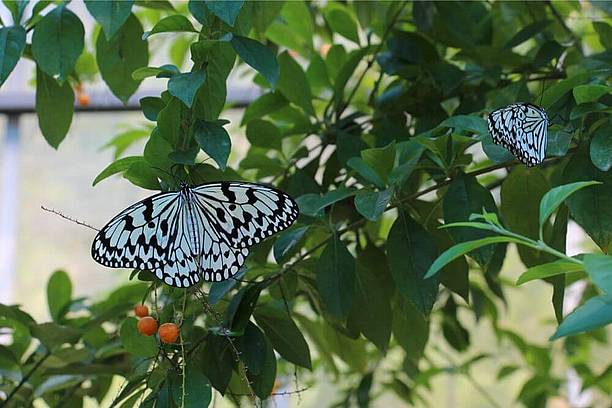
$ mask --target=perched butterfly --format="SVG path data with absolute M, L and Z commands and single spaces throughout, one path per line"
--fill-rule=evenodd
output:
M 298 206 L 290 196 L 276 189 L 262 185 L 242 182 L 212 182 L 193 187 L 183 184 L 179 191 L 160 193 L 147 198 L 125 209 L 100 230 L 92 243 L 92 257 L 100 264 L 111 267 L 137 268 L 153 272 L 166 284 L 177 287 L 188 287 L 194 285 L 202 278 L 206 281 L 218 281 L 225 280 L 236 274 L 245 261 L 251 246 L 291 225 L 298 218 Z
M 541 108 L 535 105 L 528 103 L 516 103 L 506 107 L 495 110 L 488 117 L 488 128 L 494 142 L 506 148 L 523 163 L 529 166 L 539 164 L 544 160 L 547 143 L 547 134 L 548 118 L 546 112 Z

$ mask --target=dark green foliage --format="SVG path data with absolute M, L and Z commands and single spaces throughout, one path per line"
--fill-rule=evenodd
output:
M 101 401 L 114 392 L 113 407 L 208 406 L 214 389 L 238 404 L 243 397 L 265 399 L 298 369 L 299 382 L 332 381 L 339 405 L 367 407 L 389 391 L 410 405 L 427 405 L 441 375 L 459 375 L 478 385 L 470 367 L 485 359 L 500 381 L 520 373 L 525 382 L 504 405 L 544 406 L 549 398 L 565 394 L 565 369 L 573 368 L 586 390 L 610 395 L 610 369 L 593 368 L 595 343 L 608 344 L 602 327 L 612 320 L 609 250 L 612 236 L 610 91 L 612 31 L 598 2 L 331 2 L 137 1 L 85 1 L 88 10 L 101 27 L 96 37 L 85 32 L 72 4 L 38 1 L 30 11 L 25 2 L 5 2 L 14 21 L 0 29 L 0 86 L 23 55 L 36 63 L 36 103 L 39 126 L 46 141 L 57 149 L 71 127 L 76 86 L 100 76 L 117 98 L 126 102 L 145 78 L 167 84 L 166 92 L 140 100 L 145 123 L 107 140 L 115 160 L 99 173 L 93 185 L 117 173 L 136 186 L 156 191 L 176 189 L 180 181 L 248 180 L 272 183 L 294 196 L 302 213 L 296 225 L 251 249 L 247 263 L 234 279 L 184 291 L 165 287 L 148 271 L 133 271 L 131 278 L 143 282 L 122 286 L 101 300 L 73 298 L 75 291 L 65 271 L 54 272 L 47 286 L 50 322 L 38 323 L 16 306 L 0 305 L 0 326 L 13 334 L 0 348 L 0 391 L 10 396 L 9 406 L 29 406 L 38 397 L 51 406 L 82 406 L 85 396 Z M 544 106 L 551 121 L 546 161 L 537 168 L 524 168 L 505 149 L 494 144 L 487 130 L 486 113 L 519 100 Z M 505 328 L 501 318 L 516 308 L 511 287 L 519 271 L 518 286 L 541 278 L 552 285 L 550 316 L 538 332 L 562 341 L 562 346 L 547 344 L 527 331 L 517 333 Z M 247 105 L 239 122 L 249 144 L 229 133 L 228 120 L 221 119 L 231 71 L 249 75 L 262 94 Z M 181 335 L 176 344 L 161 345 L 158 336 L 142 337 L 129 310 L 144 300 L 160 323 L 178 323 Z M 570 220 L 579 224 L 603 252 L 568 257 L 565 238 Z M 564 288 L 579 279 L 588 283 L 576 310 L 563 317 Z M 509 353 L 478 354 L 474 322 Z M 170 59 L 161 66 L 149 66 L 149 43 L 169 45 Z M 145 142 L 141 155 L 124 156 L 137 140 Z M 120 391 L 109 389 L 114 374 L 126 378 Z M 508 244 L 517 245 L 521 264 Z M 28 45 L 25 31 L 34 31 Z

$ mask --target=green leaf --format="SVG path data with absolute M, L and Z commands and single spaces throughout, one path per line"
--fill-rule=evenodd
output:
M 138 19 L 134 15 L 130 15 L 127 20 L 120 28 L 116 34 L 109 42 L 104 35 L 99 35 L 96 44 L 96 58 L 100 70 L 100 74 L 115 96 L 126 104 L 130 96 L 134 94 L 140 84 L 141 80 L 137 80 L 132 77 L 132 72 L 148 64 L 149 56 L 147 42 L 141 39 L 143 31 L 142 27 Z
M 60 5 L 43 17 L 35 27 L 32 39 L 32 53 L 40 69 L 51 77 L 58 77 L 63 82 L 73 70 L 76 63 L 84 48 L 84 28 L 79 18 L 64 5 Z
M 504 181 L 501 188 L 501 213 L 508 229 L 518 234 L 534 239 L 539 239 L 538 221 L 540 200 L 551 187 L 542 169 L 535 167 L 530 168 L 523 166 L 517 166 Z M 526 266 L 530 267 L 542 262 L 541 258 L 547 254 L 522 246 L 518 248 L 521 259 Z
M 58 270 L 53 273 L 50 278 L 47 285 L 47 300 L 50 314 L 54 321 L 60 321 L 65 313 L 67 312 L 67 307 L 70 303 L 72 294 L 72 285 L 69 277 L 67 273 L 61 270 Z
M 333 31 L 354 42 L 359 44 L 359 38 L 357 24 L 351 15 L 343 8 L 337 7 L 333 7 L 324 13 L 327 22 Z
M 223 336 L 215 335 L 209 332 L 205 345 L 201 352 L 202 364 L 202 368 L 203 372 L 215 389 L 224 394 L 231 379 L 233 366 L 235 359 L 232 353 L 229 341 Z
M 42 70 L 37 69 L 36 80 L 37 78 L 36 97 L 36 111 L 38 118 L 39 126 L 43 135 L 49 144 L 56 149 L 65 137 L 71 125 L 74 108 L 74 93 L 69 83 L 65 82 L 60 86 L 56 80 L 46 74 Z
M 207 407 L 210 403 L 212 399 L 212 391 L 210 383 L 204 374 L 200 371 L 198 367 L 188 363 L 185 368 L 184 375 L 184 390 L 182 389 L 183 383 L 182 378 L 178 377 L 175 379 L 180 380 L 172 382 L 172 393 L 174 402 L 179 406 L 186 408 Z
M 274 387 L 276 376 L 276 359 L 272 345 L 257 326 L 249 322 L 241 339 L 239 345 L 247 370 L 246 375 L 252 383 L 253 390 L 258 397 L 264 399 L 270 395 Z
M 19 26 L 15 26 L 11 27 L 4 27 L 0 29 L 0 86 L 4 83 L 16 65 L 20 58 L 25 47 L 26 37 L 26 32 L 24 28 Z
M 355 207 L 360 214 L 370 221 L 377 221 L 383 214 L 392 196 L 392 190 L 384 190 L 379 192 L 359 191 L 355 197 Z
M 261 96 L 246 107 L 241 123 L 241 127 L 247 124 L 254 119 L 259 119 L 271 113 L 275 112 L 288 105 L 288 101 L 283 95 L 278 92 L 268 93 Z
M 612 131 L 612 127 L 608 125 L 609 126 L 602 126 L 593 134 L 590 145 L 590 155 L 591 161 L 600 171 L 606 172 L 612 168 L 612 138 L 610 138 L 610 132 Z
M 36 324 L 30 327 L 30 329 L 32 336 L 40 340 L 49 350 L 54 349 L 66 343 L 75 344 L 80 339 L 82 332 L 75 328 L 54 323 L 49 322 L 47 323 Z
M 140 357 L 152 357 L 157 356 L 158 346 L 154 336 L 146 336 L 139 333 L 137 327 L 138 320 L 133 317 L 126 317 L 120 329 L 119 335 L 122 344 L 126 351 Z
M 308 56 L 312 48 L 312 40 L 314 36 L 314 27 L 313 18 L 308 8 L 303 0 L 297 1 L 285 1 L 280 16 L 269 26 L 265 33 L 267 37 L 273 42 L 289 49 L 297 51 L 304 56 Z
M 219 123 L 199 120 L 195 123 L 194 132 L 194 136 L 197 142 L 204 152 L 208 154 L 218 165 L 223 172 L 226 168 L 226 164 L 231 150 L 231 140 L 226 130 Z
M 482 117 L 473 115 L 456 115 L 458 116 L 453 116 L 443 121 L 439 126 L 442 126 L 456 129 L 457 130 L 467 130 L 477 134 L 483 136 L 488 134 L 488 126 L 486 121 Z
M 150 164 L 143 160 L 134 163 L 124 172 L 123 176 L 133 184 L 140 187 L 151 190 L 161 190 L 156 170 L 153 169 Z
M 100 25 L 103 30 L 107 40 L 112 39 L 112 38 L 127 20 L 131 13 L 132 6 L 134 2 L 133 0 L 85 0 L 85 4 L 89 12 Z
M 246 135 L 251 145 L 268 149 L 281 150 L 282 144 L 282 136 L 280 130 L 272 122 L 265 120 L 255 119 L 248 122 L 246 130 Z
M 28 4 L 29 0 L 3 0 L 4 5 L 9 9 L 13 18 L 13 22 L 15 26 L 18 26 L 20 23 L 24 12 Z
M 475 177 L 464 174 L 460 174 L 452 182 L 443 198 L 443 210 L 445 223 L 449 224 L 454 222 L 467 221 L 471 214 L 482 214 L 483 208 L 488 212 L 497 213 L 497 208 L 490 192 L 480 184 Z M 484 231 L 479 231 L 472 228 L 454 228 L 448 231 L 455 242 L 473 241 L 491 235 L 491 233 Z M 486 247 L 470 253 L 470 256 L 476 260 L 483 267 L 489 264 L 493 257 L 495 251 L 495 247 Z
M 225 327 L 229 328 L 231 331 L 239 333 L 243 332 L 257 303 L 260 293 L 264 286 L 255 284 L 244 287 L 234 295 L 226 311 Z
M 541 32 L 548 27 L 553 20 L 541 20 L 532 23 L 528 25 L 523 28 L 512 37 L 504 46 L 504 48 L 509 49 L 515 47 L 532 38 Z
M 580 85 L 573 88 L 573 94 L 577 104 L 581 104 L 585 103 L 594 102 L 598 100 L 602 96 L 612 92 L 612 87 L 605 85 Z
M 516 285 L 521 285 L 532 280 L 548 278 L 548 277 L 575 272 L 584 271 L 584 266 L 578 263 L 570 262 L 563 260 L 552 262 L 535 266 L 530 268 L 525 272 L 519 276 Z
M 347 316 L 351 308 L 355 293 L 355 260 L 342 241 L 335 235 L 328 243 L 322 253 L 318 261 L 316 271 L 316 280 L 321 299 L 322 306 L 325 311 L 338 320 L 344 320 Z
M 595 70 L 583 72 L 580 73 L 558 82 L 553 85 L 544 91 L 542 98 L 541 106 L 544 108 L 548 108 L 560 99 L 565 94 L 579 85 L 591 79 L 596 75 L 608 72 L 607 68 L 599 70 Z
M 287 230 L 280 233 L 274 244 L 273 248 L 273 252 L 275 260 L 279 263 L 289 254 L 295 249 L 305 235 L 309 228 L 307 225 L 302 227 L 292 228 Z
M 188 10 L 197 21 L 204 26 L 208 26 L 208 20 L 207 15 L 208 9 L 204 1 L 200 0 L 189 0 L 188 5 Z
M 612 294 L 612 256 L 597 254 L 586 254 L 583 259 L 584 263 L 584 268 L 596 285 L 607 294 Z
M 145 97 L 140 99 L 140 104 L 143 114 L 145 118 L 151 121 L 157 121 L 158 114 L 165 106 L 165 104 L 161 98 L 153 97 Z
M 197 31 L 187 17 L 178 14 L 163 18 L 156 23 L 151 30 L 147 32 L 142 35 L 142 39 L 145 40 L 151 36 L 155 34 L 161 33 L 176 32 L 190 32 L 197 33 Z
M 158 67 L 142 67 L 137 69 L 132 72 L 131 77 L 135 80 L 141 80 L 149 77 L 166 78 L 170 78 L 175 75 L 180 74 L 180 70 L 176 66 L 169 64 Z
M 168 90 L 170 94 L 180 99 L 187 107 L 191 107 L 197 92 L 204 83 L 206 79 L 206 74 L 204 70 L 201 70 L 188 73 L 183 73 L 172 76 L 168 83 Z
M 103 180 L 115 174 L 123 172 L 127 170 L 131 165 L 135 163 L 143 160 L 143 158 L 139 156 L 129 156 L 127 157 L 121 158 L 108 165 L 93 181 L 92 186 L 94 186 Z
M 548 141 L 546 149 L 546 156 L 564 156 L 566 155 L 572 141 L 573 133 L 562 128 L 554 125 L 549 128 L 548 133 Z
M 254 316 L 257 323 L 263 330 L 277 352 L 286 360 L 301 367 L 311 369 L 312 367 L 308 344 L 300 331 L 288 314 L 286 310 L 281 310 L 270 307 L 258 307 L 255 311 Z
M 602 183 L 595 181 L 590 181 L 586 182 L 576 182 L 556 187 L 547 192 L 542 198 L 540 203 L 539 220 L 540 230 L 542 229 L 545 222 L 550 216 L 570 195 L 571 195 L 582 188 Z
M 608 294 L 606 295 L 593 297 L 588 300 L 569 314 L 559 326 L 550 340 L 555 340 L 570 335 L 592 330 L 606 325 L 612 322 L 612 295 Z
M 357 255 L 357 288 L 355 298 L 347 322 L 348 330 L 355 329 L 362 333 L 368 339 L 374 343 L 378 349 L 384 352 L 387 350 L 390 338 L 392 325 L 392 315 L 390 301 L 394 291 L 394 283 L 387 266 L 387 262 L 384 252 L 370 244 Z
M 515 238 L 503 236 L 492 236 L 489 237 L 473 241 L 464 242 L 453 246 L 442 253 L 430 267 L 424 277 L 427 278 L 433 276 L 441 270 L 445 266 L 455 259 L 481 247 L 498 243 L 511 242 L 521 244 L 525 241 Z
M 243 0 L 205 0 L 206 5 L 210 12 L 217 16 L 217 17 L 230 26 L 233 27 L 236 20 L 239 14 L 244 2 Z
M 230 42 L 235 52 L 249 65 L 260 73 L 270 84 L 273 90 L 275 88 L 280 74 L 280 69 L 274 53 L 267 47 L 255 40 L 246 37 L 238 36 L 233 36 Z
M 377 171 L 368 165 L 364 160 L 359 157 L 352 157 L 347 161 L 347 165 L 358 173 L 362 177 L 366 180 L 381 188 L 385 188 L 385 181 L 379 175 Z
M 198 117 L 210 121 L 217 120 L 225 104 L 227 91 L 226 86 L 226 80 L 234 64 L 236 55 L 231 46 L 226 42 L 220 42 L 212 47 L 208 52 L 208 64 L 206 68 L 206 75 L 207 79 L 197 96 L 194 108 Z
M 601 44 L 608 50 L 612 49 L 612 27 L 609 23 L 601 21 L 597 21 L 592 23 L 595 30 L 598 33 Z
M 394 308 L 392 325 L 393 335 L 399 345 L 403 348 L 406 353 L 406 358 L 410 361 L 418 363 L 423 354 L 429 338 L 429 325 L 427 320 L 413 304 L 409 302 L 397 302 Z
M 280 75 L 277 84 L 277 88 L 289 101 L 302 108 L 308 115 L 315 116 L 314 108 L 312 104 L 312 96 L 309 83 L 304 72 L 299 64 L 285 51 L 279 56 L 278 60 L 280 68 Z
M 395 142 L 393 142 L 384 147 L 367 149 L 361 151 L 361 156 L 365 163 L 375 170 L 378 175 L 386 182 L 387 182 L 394 165 L 396 153 Z
M 438 292 L 438 279 L 424 276 L 426 272 L 436 258 L 438 252 L 436 244 L 430 234 L 404 211 L 400 208 L 398 217 L 395 221 L 389 233 L 387 243 L 387 249 L 389 268 L 399 292 L 409 301 L 424 315 L 429 314 L 437 298 Z

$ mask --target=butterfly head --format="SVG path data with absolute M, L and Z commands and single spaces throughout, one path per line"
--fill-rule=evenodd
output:
M 182 181 L 179 186 L 180 187 L 180 191 L 183 192 L 190 189 L 190 187 L 188 183 L 184 181 Z

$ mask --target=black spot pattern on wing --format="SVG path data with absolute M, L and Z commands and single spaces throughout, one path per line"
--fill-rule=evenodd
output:
M 496 110 L 491 113 L 488 118 L 488 127 L 494 143 L 503 146 L 522 162 L 528 166 L 533 166 L 540 163 L 544 160 L 547 142 L 547 133 L 548 119 L 545 111 L 541 108 L 529 103 L 517 103 Z
M 237 273 L 249 254 L 249 247 L 267 237 L 290 226 L 298 217 L 298 205 L 286 194 L 278 190 L 258 184 L 235 182 L 209 183 L 193 188 L 185 187 L 177 192 L 161 193 L 130 206 L 115 217 L 98 233 L 92 245 L 92 257 L 104 266 L 134 268 L 150 270 L 169 286 L 186 287 L 196 284 L 202 278 L 207 281 L 219 281 L 227 279 Z

